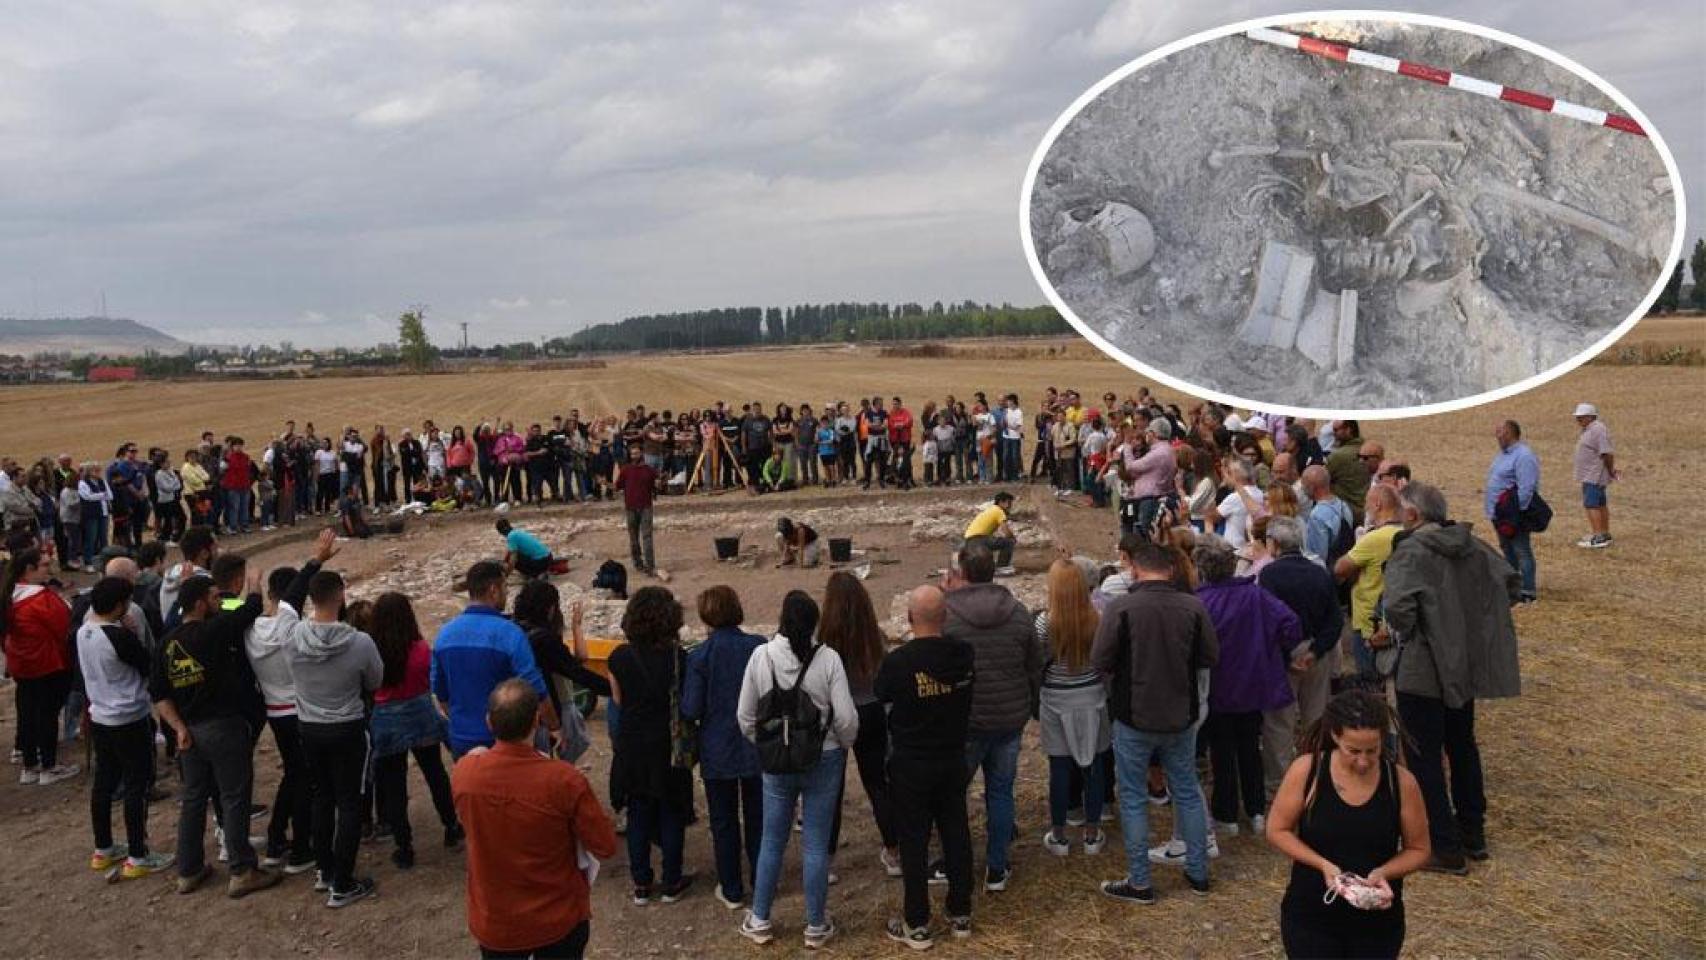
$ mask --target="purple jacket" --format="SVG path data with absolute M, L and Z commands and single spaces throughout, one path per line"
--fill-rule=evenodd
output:
M 1286 675 L 1287 653 L 1302 641 L 1301 623 L 1295 614 L 1281 601 L 1248 577 L 1200 585 L 1196 594 L 1207 609 L 1220 642 L 1220 659 L 1212 671 L 1208 701 L 1210 710 L 1221 714 L 1279 709 L 1293 702 L 1294 696 Z

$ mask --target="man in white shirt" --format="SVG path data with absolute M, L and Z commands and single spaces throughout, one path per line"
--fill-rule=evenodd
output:
M 1001 479 L 1005 482 L 1017 482 L 1021 471 L 1022 455 L 1022 439 L 1025 419 L 1016 394 L 1008 394 L 1003 401 L 1003 427 L 1001 435 Z
M 1223 464 L 1223 471 L 1227 482 L 1234 490 L 1206 513 L 1205 518 L 1210 526 L 1224 521 L 1225 527 L 1222 536 L 1234 550 L 1241 549 L 1249 540 L 1249 526 L 1254 519 L 1265 514 L 1265 496 L 1262 490 L 1253 484 L 1250 465 L 1240 457 L 1228 457 Z

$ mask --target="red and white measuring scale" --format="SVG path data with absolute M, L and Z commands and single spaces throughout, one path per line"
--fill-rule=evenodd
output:
M 1418 79 L 1504 101 L 1518 104 L 1550 113 L 1644 137 L 1646 133 L 1638 123 L 1630 117 L 1599 110 L 1543 95 L 1478 79 L 1431 66 L 1393 58 L 1311 36 L 1267 28 L 1254 28 L 1245 32 L 1248 38 L 1332 60 L 1340 61 Z

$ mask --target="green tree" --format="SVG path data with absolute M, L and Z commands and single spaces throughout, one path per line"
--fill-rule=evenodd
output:
M 1689 300 L 1692 307 L 1697 310 L 1706 310 L 1706 238 L 1701 238 L 1696 241 L 1690 259 L 1690 268 L 1693 279 Z
M 429 340 L 424 327 L 424 307 L 415 307 L 399 316 L 398 349 L 403 362 L 410 369 L 418 372 L 429 369 L 437 352 Z
M 1651 312 L 1661 314 L 1673 313 L 1678 309 L 1680 286 L 1686 262 L 1679 259 L 1654 304 Z

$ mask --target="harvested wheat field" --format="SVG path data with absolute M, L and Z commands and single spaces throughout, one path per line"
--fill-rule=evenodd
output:
M 1488 779 L 1490 859 L 1465 878 L 1420 875 L 1406 885 L 1410 957 L 1695 957 L 1706 955 L 1706 596 L 1699 567 L 1706 536 L 1694 520 L 1706 458 L 1695 421 L 1706 391 L 1699 368 L 1588 366 L 1540 389 L 1495 406 L 1420 420 L 1366 423 L 1363 432 L 1445 489 L 1459 518 L 1479 520 L 1480 489 L 1496 418 L 1518 418 L 1545 466 L 1543 489 L 1559 511 L 1552 530 L 1536 538 L 1542 601 L 1518 610 L 1525 695 L 1479 706 L 1479 737 Z M 81 452 L 109 451 L 120 438 L 185 445 L 203 428 L 260 435 L 289 415 L 328 424 L 502 415 L 539 419 L 575 404 L 593 412 L 643 401 L 650 407 L 711 400 L 824 398 L 876 393 L 913 398 L 1012 389 L 1028 400 L 1050 383 L 1094 394 L 1136 387 L 1130 373 L 1074 348 L 1063 356 L 897 358 L 856 350 L 616 361 L 603 370 L 265 384 L 156 384 L 16 390 L 0 393 L 0 442 L 15 456 L 69 445 Z M 302 877 L 237 903 L 209 891 L 178 898 L 166 878 L 107 885 L 88 869 L 87 776 L 44 789 L 0 781 L 0 846 L 11 860 L 0 880 L 0 939 L 14 956 L 468 956 L 460 856 L 424 841 L 413 872 L 393 869 L 382 846 L 364 846 L 361 867 L 379 880 L 379 897 L 344 911 L 327 911 Z M 1038 843 L 1046 824 L 1046 770 L 1031 729 L 1021 761 L 1014 881 L 1005 893 L 976 895 L 973 939 L 938 944 L 947 957 L 1280 957 L 1277 912 L 1288 866 L 1256 839 L 1225 840 L 1208 899 L 1190 897 L 1180 875 L 1157 868 L 1158 905 L 1140 908 L 1101 898 L 1094 885 L 1124 871 L 1118 841 L 1097 857 L 1051 858 Z M 681 597 L 718 581 L 741 589 L 752 627 L 771 623 L 786 588 L 822 589 L 823 572 L 776 571 L 769 529 L 783 511 L 856 541 L 880 615 L 894 614 L 894 597 L 943 566 L 952 534 L 987 490 L 878 494 L 850 490 L 753 498 L 741 493 L 668 500 L 659 507 L 659 557 Z M 625 852 L 607 864 L 594 892 L 592 955 L 621 958 L 759 956 L 734 930 L 739 918 L 711 898 L 709 838 L 703 821 L 690 828 L 686 860 L 700 880 L 679 905 L 629 906 Z M 402 587 L 415 595 L 428 631 L 458 607 L 448 583 L 470 561 L 498 547 L 485 514 L 423 519 L 400 536 L 350 545 L 334 563 L 353 576 L 357 595 Z M 900 882 L 884 878 L 865 796 L 850 775 L 845 830 L 829 904 L 843 933 L 827 946 L 829 956 L 900 956 L 881 926 L 899 907 Z M 1113 515 L 1055 501 L 1039 486 L 1020 493 L 1016 593 L 1033 601 L 1054 546 L 1109 557 L 1116 528 Z M 1568 479 L 1575 402 L 1596 401 L 1613 432 L 1625 478 L 1610 491 L 1616 546 L 1600 552 L 1574 548 L 1584 524 Z M 573 561 L 561 589 L 580 596 L 600 558 L 626 552 L 617 513 L 597 505 L 512 513 Z M 803 912 L 794 842 L 775 914 L 783 938 L 769 953 L 795 955 Z M 307 529 L 241 544 L 265 565 L 301 558 Z M 586 766 L 602 794 L 611 756 L 598 713 Z M 257 798 L 271 801 L 277 762 L 268 736 L 257 755 Z M 721 566 L 712 560 L 711 536 L 744 533 L 742 560 Z M 168 850 L 176 827 L 170 800 L 152 808 L 151 837 Z M 413 823 L 436 837 L 423 782 L 411 786 Z M 607 629 L 619 610 L 614 601 L 589 596 L 589 624 Z M 973 784 L 974 847 L 981 861 L 981 802 Z M 11 696 L 0 695 L 0 725 L 11 726 Z M 1152 816 L 1152 835 L 1165 836 L 1169 814 Z

